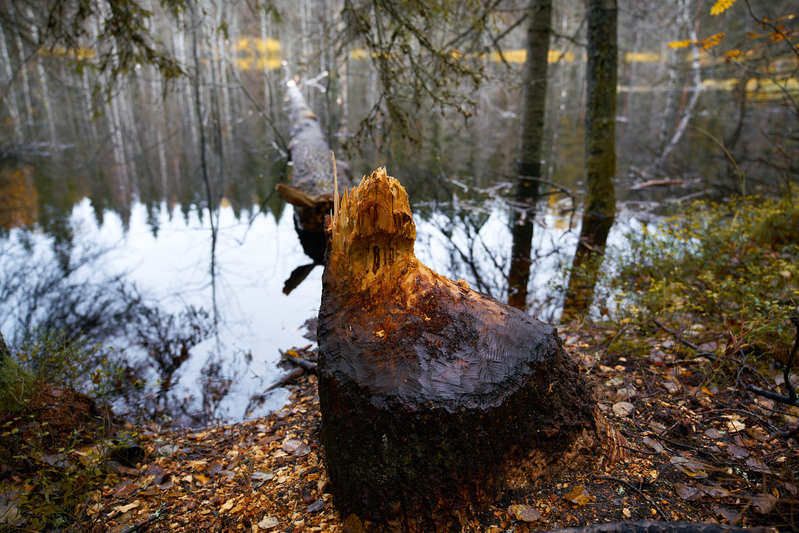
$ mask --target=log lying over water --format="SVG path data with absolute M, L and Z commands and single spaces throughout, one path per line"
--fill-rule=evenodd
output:
M 466 282 L 446 279 L 420 263 L 414 253 L 415 229 L 405 188 L 379 168 L 341 199 L 329 224 L 329 246 L 319 318 L 319 391 L 322 416 L 321 437 L 335 501 L 345 517 L 352 512 L 364 519 L 410 531 L 448 530 L 460 508 L 487 504 L 509 486 L 519 487 L 568 465 L 579 465 L 608 442 L 606 428 L 596 410 L 592 394 L 574 362 L 565 354 L 555 328 L 472 290 Z
M 333 166 L 330 149 L 322 132 L 318 119 L 306 102 L 302 94 L 294 81 L 286 83 L 291 127 L 289 149 L 292 163 L 291 184 L 279 184 L 276 188 L 281 197 L 295 207 L 295 226 L 305 253 L 317 263 L 322 264 L 324 257 L 325 244 L 324 229 L 324 217 L 331 212 L 333 205 Z M 340 167 L 339 174 L 345 184 L 349 184 L 348 172 Z

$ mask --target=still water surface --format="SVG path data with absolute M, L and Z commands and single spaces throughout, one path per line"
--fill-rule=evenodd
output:
M 189 81 L 179 81 L 164 100 L 160 81 L 142 72 L 102 104 L 99 116 L 87 111 L 92 98 L 86 78 L 69 71 L 58 57 L 41 57 L 42 69 L 30 72 L 31 85 L 41 88 L 34 103 L 47 111 L 13 131 L 0 132 L 0 145 L 23 137 L 25 150 L 0 164 L 0 250 L 18 249 L 30 264 L 71 257 L 85 244 L 110 250 L 80 276 L 88 280 L 99 271 L 122 276 L 167 312 L 178 313 L 189 304 L 210 311 L 217 331 L 195 346 L 172 370 L 162 414 L 183 424 L 238 420 L 279 407 L 288 398 L 286 389 L 270 391 L 259 406 L 250 402 L 281 377 L 280 350 L 309 344 L 305 322 L 316 315 L 320 299 L 322 267 L 318 266 L 287 296 L 282 287 L 295 268 L 312 263 L 302 250 L 294 228 L 292 208 L 273 193 L 275 184 L 287 179 L 285 143 L 289 128 L 283 104 L 283 82 L 301 70 L 315 80 L 302 88 L 336 151 L 348 157 L 355 177 L 383 165 L 408 188 L 417 227 L 416 255 L 426 264 L 444 275 L 467 280 L 472 287 L 505 301 L 510 248 L 510 195 L 517 148 L 519 85 L 505 72 L 482 86 L 474 97 L 479 104 L 471 120 L 423 107 L 417 117 L 419 144 L 408 143 L 379 121 L 372 138 L 361 144 L 351 142 L 360 120 L 368 114 L 379 93 L 377 78 L 366 59 L 350 49 L 345 67 L 327 70 L 320 57 L 308 62 L 294 61 L 303 44 L 262 46 L 269 61 L 241 62 L 247 57 L 233 39 L 228 61 L 212 56 L 209 43 L 201 72 L 198 107 Z M 623 245 L 623 234 L 676 201 L 738 188 L 725 159 L 709 140 L 680 124 L 696 123 L 722 137 L 725 125 L 717 116 L 736 116 L 739 105 L 729 90 L 704 91 L 692 106 L 693 74 L 685 69 L 668 85 L 653 83 L 669 70 L 660 54 L 648 55 L 646 60 L 625 60 L 621 67 L 617 143 L 619 158 L 617 186 L 621 212 L 608 244 Z M 551 64 L 544 155 L 547 178 L 579 196 L 583 171 L 583 66 L 579 49 Z M 537 208 L 528 312 L 547 320 L 557 319 L 560 295 L 552 286 L 561 283 L 576 243 L 580 210 L 564 195 L 547 195 Z M 121 339 L 113 339 L 125 361 L 139 369 L 147 384 L 139 395 L 117 403 L 120 410 L 133 410 L 138 402 L 157 394 L 166 378 L 145 350 Z M 749 102 L 740 143 L 755 154 L 763 150 L 763 141 L 755 133 L 784 120 L 777 103 L 765 99 Z M 12 297 L 0 309 L 0 328 L 13 340 L 19 328 Z M 632 185 L 653 177 L 673 179 L 670 186 L 635 191 Z M 0 258 L 0 294 L 5 274 L 14 270 L 10 253 Z M 216 229 L 215 276 L 211 276 L 211 219 Z M 210 195 L 201 178 L 201 154 L 206 155 Z M 707 79 L 732 75 L 710 65 Z M 666 146 L 672 157 L 653 165 Z M 14 87 L 21 98 L 27 87 Z

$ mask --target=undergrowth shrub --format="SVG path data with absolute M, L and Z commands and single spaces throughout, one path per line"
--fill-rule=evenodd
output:
M 102 399 L 114 374 L 114 367 L 105 359 L 98 360 L 98 349 L 85 343 L 64 341 L 63 336 L 47 332 L 0 360 L 0 494 L 3 498 L 4 515 L 0 519 L 0 529 L 41 530 L 59 529 L 76 523 L 89 495 L 100 488 L 108 479 L 104 461 L 115 445 L 108 439 L 112 429 L 110 410 L 95 399 Z
M 700 341 L 714 340 L 727 342 L 727 351 L 736 350 L 764 361 L 771 357 L 784 361 L 792 343 L 794 332 L 790 319 L 799 304 L 799 200 L 793 201 L 790 196 L 782 200 L 747 197 L 719 204 L 701 202 L 693 204 L 686 214 L 628 236 L 630 245 L 614 258 L 616 271 L 609 284 L 616 292 L 618 318 L 651 331 L 653 318 L 668 322 L 688 333 L 702 331 Z

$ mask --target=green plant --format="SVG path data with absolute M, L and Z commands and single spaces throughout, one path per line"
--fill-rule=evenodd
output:
M 728 339 L 727 352 L 743 350 L 746 354 L 761 360 L 766 355 L 782 360 L 790 348 L 792 340 L 791 316 L 799 302 L 799 211 L 789 198 L 780 201 L 753 197 L 734 199 L 725 204 L 695 203 L 685 215 L 667 220 L 662 224 L 628 236 L 629 248 L 615 255 L 617 274 L 610 282 L 616 293 L 618 317 L 650 329 L 653 318 L 669 321 L 690 333 L 692 326 L 702 339 L 713 340 Z
M 0 461 L 4 466 L 0 493 L 15 494 L 13 501 L 17 525 L 27 530 L 53 530 L 75 525 L 90 494 L 108 481 L 104 464 L 113 447 L 107 440 L 111 430 L 108 412 L 100 407 L 95 400 L 106 392 L 116 373 L 98 348 L 79 343 L 64 341 L 64 335 L 45 334 L 6 355 L 0 363 Z M 82 393 L 79 388 L 89 392 L 92 396 Z

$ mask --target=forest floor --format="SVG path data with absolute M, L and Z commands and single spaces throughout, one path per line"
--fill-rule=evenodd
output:
M 743 384 L 750 372 L 738 372 L 738 383 L 720 383 L 714 360 L 696 356 L 667 332 L 645 340 L 652 347 L 649 357 L 627 357 L 622 349 L 608 349 L 621 335 L 616 331 L 587 326 L 562 330 L 566 350 L 577 359 L 596 388 L 600 408 L 625 438 L 626 459 L 591 471 L 567 471 L 526 491 L 508 491 L 487 511 L 470 515 L 463 531 L 530 531 L 631 520 L 710 522 L 748 527 L 768 525 L 782 530 L 796 530 L 799 523 L 797 484 L 799 477 L 799 436 L 785 433 L 799 424 L 799 411 L 744 392 Z M 332 505 L 319 438 L 320 414 L 315 375 L 305 374 L 289 386 L 292 390 L 290 403 L 267 418 L 197 431 L 143 431 L 140 436 L 147 457 L 134 468 L 117 467 L 117 478 L 94 494 L 81 513 L 90 520 L 86 527 L 98 531 L 346 531 L 354 533 L 363 529 L 356 517 L 341 517 Z M 312 360 L 316 354 L 307 350 L 299 355 Z

